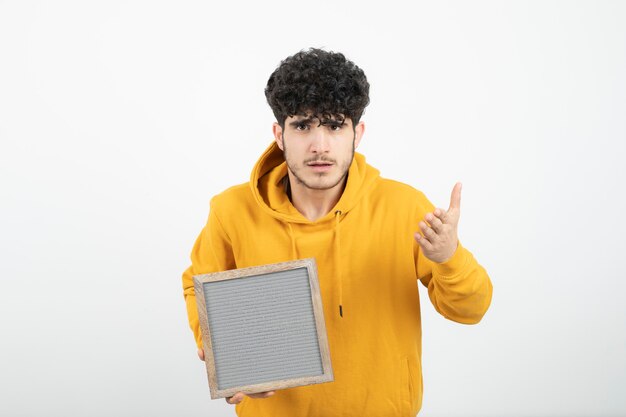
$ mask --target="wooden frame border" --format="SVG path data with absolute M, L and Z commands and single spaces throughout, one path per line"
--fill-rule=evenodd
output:
M 240 391 L 247 394 L 334 381 L 329 348 L 315 260 L 314 258 L 307 258 L 298 260 L 265 265 L 231 270 L 194 276 L 193 279 L 203 343 L 203 347 L 211 398 L 213 399 L 229 397 Z M 218 389 L 216 369 L 211 340 L 211 333 L 207 315 L 206 303 L 204 295 L 204 283 L 213 282 L 266 274 L 297 269 L 307 267 L 314 316 L 323 371 L 322 375 L 288 379 L 234 387 L 227 389 Z

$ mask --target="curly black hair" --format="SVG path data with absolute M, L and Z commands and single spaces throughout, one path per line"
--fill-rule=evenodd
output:
M 347 60 L 342 53 L 329 52 L 315 48 L 311 48 L 307 51 L 303 50 L 283 60 L 269 78 L 265 91 L 266 98 L 280 126 L 284 128 L 285 119 L 295 115 L 312 116 L 318 118 L 320 122 L 333 118 L 343 121 L 346 118 L 351 118 L 354 127 L 359 121 L 365 108 L 369 103 L 369 84 L 363 71 L 351 61 Z

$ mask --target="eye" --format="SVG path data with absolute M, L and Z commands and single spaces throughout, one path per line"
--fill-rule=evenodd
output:
M 329 127 L 331 131 L 340 131 L 342 129 L 342 125 L 338 124 L 333 124 L 329 126 Z
M 298 131 L 303 131 L 308 129 L 308 124 L 304 123 L 300 123 L 296 125 L 295 128 Z

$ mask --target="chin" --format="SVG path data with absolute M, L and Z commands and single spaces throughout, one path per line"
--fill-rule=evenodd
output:
M 326 179 L 322 181 L 311 181 L 307 183 L 308 188 L 319 190 L 327 190 L 331 189 L 335 187 L 339 184 L 340 180 L 336 179 Z

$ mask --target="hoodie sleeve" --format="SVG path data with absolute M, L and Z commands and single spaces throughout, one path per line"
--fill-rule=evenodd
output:
M 416 263 L 417 278 L 427 287 L 430 300 L 437 311 L 446 318 L 464 324 L 476 324 L 481 320 L 490 305 L 492 296 L 492 283 L 486 271 L 476 260 L 470 252 L 459 243 L 455 252 L 450 259 L 442 263 L 437 263 L 430 260 L 423 254 L 418 243 L 414 241 L 414 256 Z M 434 210 L 434 206 L 427 199 L 425 209 L 417 221 L 422 220 L 425 214 Z
M 196 343 L 199 348 L 202 348 L 202 337 L 200 328 L 193 280 L 193 276 L 196 275 L 227 270 L 236 268 L 231 243 L 218 217 L 212 200 L 210 212 L 207 223 L 196 240 L 191 253 L 191 265 L 184 272 L 182 276 L 183 290 L 187 311 L 190 328 L 193 332 Z

